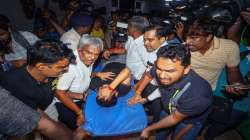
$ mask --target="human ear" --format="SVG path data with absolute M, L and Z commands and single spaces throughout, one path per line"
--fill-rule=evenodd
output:
M 206 41 L 209 42 L 213 39 L 213 35 L 211 34 L 210 34 L 206 37 Z
M 47 69 L 48 66 L 46 64 L 42 63 L 37 63 L 35 66 L 37 69 L 41 71 Z
M 187 65 L 189 66 L 186 66 L 184 70 L 184 74 L 188 74 L 191 69 L 191 65 Z

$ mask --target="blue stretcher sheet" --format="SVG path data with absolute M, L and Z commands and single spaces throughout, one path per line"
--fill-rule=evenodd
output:
M 111 107 L 105 107 L 99 106 L 96 102 L 96 92 L 92 90 L 91 90 L 87 98 L 85 106 L 84 105 L 85 111 L 85 119 L 86 119 L 85 123 L 82 127 L 89 132 L 92 133 L 92 136 L 111 136 L 124 135 L 139 132 L 143 130 L 147 125 L 147 118 L 142 105 L 141 104 L 137 104 L 132 106 L 128 106 L 127 104 L 127 100 L 135 93 L 132 89 L 126 96 L 122 97 L 119 97 L 116 105 Z

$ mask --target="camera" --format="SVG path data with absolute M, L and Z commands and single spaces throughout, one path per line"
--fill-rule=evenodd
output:
M 128 38 L 127 31 L 128 23 L 124 22 L 117 22 L 116 27 L 116 33 L 115 31 L 113 38 L 114 36 L 114 41 L 121 42 L 126 42 Z
M 216 31 L 214 34 L 219 37 L 223 35 L 225 27 L 226 26 L 232 23 L 236 20 L 239 15 L 240 11 L 244 8 L 242 3 L 238 0 L 170 0 L 169 5 L 169 17 L 175 24 L 179 22 L 188 23 L 193 21 L 196 19 L 202 18 L 206 17 L 206 19 L 210 20 L 214 27 L 214 31 Z

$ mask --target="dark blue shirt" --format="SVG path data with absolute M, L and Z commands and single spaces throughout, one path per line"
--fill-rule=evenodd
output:
M 159 89 L 161 94 L 161 100 L 164 111 L 169 112 L 170 112 L 169 107 L 170 99 L 173 98 L 173 97 L 177 90 L 182 90 L 187 83 L 190 82 L 191 84 L 178 100 L 176 108 L 179 112 L 187 116 L 183 121 L 187 123 L 201 122 L 205 121 L 211 108 L 212 100 L 212 92 L 213 94 L 211 87 L 209 83 L 192 70 L 187 74 L 188 75 L 183 76 L 180 80 L 173 84 L 169 86 L 159 85 Z M 153 67 L 150 71 L 151 75 L 157 78 L 156 73 L 156 69 Z

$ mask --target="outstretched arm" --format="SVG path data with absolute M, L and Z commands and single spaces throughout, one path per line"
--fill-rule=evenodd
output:
M 99 98 L 102 98 L 107 99 L 111 97 L 114 93 L 115 88 L 121 83 L 130 78 L 130 70 L 128 68 L 124 68 L 116 77 L 109 85 L 105 85 L 101 88 L 100 89 L 98 94 Z
M 153 78 L 148 72 L 145 72 L 140 80 L 135 86 L 135 92 L 134 96 L 130 99 L 129 98 L 128 104 L 131 105 L 138 103 L 142 98 L 141 99 L 141 94 L 142 92 L 145 88 L 150 82 Z

